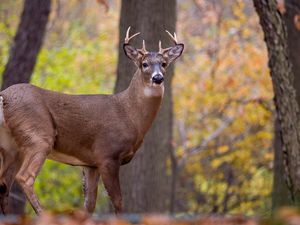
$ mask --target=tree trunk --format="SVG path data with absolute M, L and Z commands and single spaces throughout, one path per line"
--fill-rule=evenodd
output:
M 134 159 L 127 165 L 122 167 L 120 177 L 124 203 L 124 211 L 129 213 L 158 212 L 162 213 L 167 211 L 168 207 L 169 185 L 166 164 L 167 158 L 172 147 L 171 141 L 172 139 L 172 122 L 173 118 L 172 109 L 172 97 L 171 82 L 173 74 L 173 66 L 168 69 L 165 82 L 165 92 L 162 106 L 152 127 L 146 136 L 143 145 L 138 151 Z M 176 0 L 151 0 L 147 1 L 133 0 L 123 0 L 122 3 L 119 31 L 120 35 L 119 54 L 119 58 L 117 74 L 117 80 L 115 88 L 115 92 L 121 91 L 127 88 L 132 77 L 136 69 L 132 62 L 125 57 L 122 46 L 124 41 L 125 32 L 129 25 L 132 27 L 132 33 L 140 31 L 141 35 L 132 42 L 139 48 L 142 44 L 142 39 L 145 39 L 147 49 L 151 51 L 158 51 L 158 41 L 161 40 L 164 47 L 173 45 L 164 30 L 175 31 L 176 13 Z
M 292 65 L 292 69 L 294 76 L 294 80 L 293 84 L 296 91 L 296 99 L 299 106 L 300 104 L 300 59 L 299 55 L 300 51 L 300 31 L 296 27 L 294 21 L 295 16 L 299 15 L 300 9 L 300 2 L 297 0 L 285 0 L 285 6 L 286 12 L 282 15 L 286 26 L 287 27 L 288 41 L 289 58 Z M 287 197 L 289 192 L 287 185 L 284 181 L 284 171 L 283 160 L 280 137 L 278 131 L 279 126 L 278 121 L 276 121 L 275 132 L 275 144 L 274 148 L 275 152 L 274 167 L 274 176 L 273 189 L 272 202 L 273 210 L 283 206 L 292 205 L 291 198 Z M 276 130 L 276 126 L 278 127 Z
M 289 190 L 289 194 L 294 204 L 299 206 L 300 188 L 300 173 L 299 128 L 299 113 L 295 90 L 293 86 L 293 80 L 294 76 L 291 68 L 291 64 L 288 60 L 287 34 L 285 25 L 280 14 L 277 10 L 277 5 L 276 0 L 271 0 L 267 1 L 261 0 L 253 0 L 255 7 L 260 19 L 260 23 L 264 32 L 265 40 L 267 45 L 269 57 L 269 66 L 273 85 L 274 95 L 275 95 L 274 99 L 279 125 L 279 134 L 282 144 L 283 166 L 285 173 L 285 178 Z
M 17 32 L 14 38 L 14 42 L 11 47 L 8 62 L 3 73 L 2 90 L 14 84 L 21 83 L 29 83 L 36 62 L 37 56 L 41 48 L 46 29 L 46 26 L 51 6 L 51 0 L 24 0 L 24 6 L 20 21 Z
M 23 10 L 18 28 L 12 45 L 10 51 L 10 55 L 3 74 L 2 90 L 14 84 L 21 83 L 29 83 L 36 62 L 37 56 L 41 48 L 51 7 L 51 0 L 25 0 Z M 11 214 L 24 214 L 25 202 L 25 198 L 19 186 L 15 182 L 14 184 L 8 201 L 8 205 L 5 210 Z
M 285 178 L 284 165 L 282 148 L 282 144 L 280 132 L 281 132 L 280 125 L 277 117 L 275 120 L 274 127 L 275 125 L 274 134 L 274 157 L 273 180 L 272 201 L 272 211 L 274 211 L 279 208 L 285 206 L 293 205 L 293 202 L 289 193 L 289 189 L 286 182 Z

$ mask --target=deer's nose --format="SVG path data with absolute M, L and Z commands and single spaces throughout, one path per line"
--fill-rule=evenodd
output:
M 157 74 L 152 77 L 152 81 L 157 84 L 161 84 L 164 80 L 164 78 L 161 74 Z

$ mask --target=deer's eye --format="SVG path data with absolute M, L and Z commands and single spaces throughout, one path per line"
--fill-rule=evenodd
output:
M 164 67 L 165 68 L 167 66 L 167 62 L 166 64 L 165 62 L 161 64 L 163 68 Z
M 142 64 L 143 68 L 147 68 L 149 66 L 148 63 L 144 63 Z

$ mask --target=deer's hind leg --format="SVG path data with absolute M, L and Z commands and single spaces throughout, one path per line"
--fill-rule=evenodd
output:
M 86 209 L 89 213 L 93 213 L 95 208 L 97 198 L 97 194 L 98 186 L 100 175 L 98 169 L 98 168 L 87 167 L 83 167 L 83 183 L 84 201 L 84 205 Z
M 19 184 L 24 192 L 28 200 L 36 213 L 39 214 L 42 212 L 42 208 L 34 191 L 34 183 L 37 176 L 44 163 L 49 152 L 52 148 L 53 145 L 41 140 L 37 143 L 34 143 L 29 146 L 25 146 L 21 147 L 21 152 L 22 163 L 20 168 L 16 175 L 16 180 Z
M 56 134 L 53 118 L 46 107 L 45 108 L 38 98 L 34 103 L 35 109 L 30 109 L 33 102 L 30 95 L 28 101 L 20 102 L 17 111 L 12 107 L 10 107 L 16 103 L 10 101 L 5 108 L 5 120 L 7 121 L 9 132 L 14 139 L 17 146 L 18 154 L 20 165 L 15 178 L 18 183 L 21 187 L 26 197 L 37 214 L 42 213 L 42 208 L 34 191 L 34 182 L 48 155 L 53 148 Z M 0 116 L 1 114 L 1 106 L 0 108 Z M 24 98 L 25 101 L 28 98 Z
M 19 161 L 16 154 L 13 154 L 8 152 L 2 148 L 0 148 L 0 210 L 3 214 L 7 214 L 8 212 L 7 205 L 8 207 L 8 197 L 13 183 L 15 178 L 16 173 L 19 167 Z

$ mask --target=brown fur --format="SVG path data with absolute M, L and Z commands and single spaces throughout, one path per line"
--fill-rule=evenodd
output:
M 145 54 L 141 57 L 130 56 L 131 52 L 125 52 L 139 67 L 133 78 L 129 87 L 124 91 L 114 95 L 70 95 L 47 90 L 28 84 L 18 84 L 10 87 L 0 93 L 3 99 L 4 122 L 0 125 L 0 155 L 1 160 L 0 195 L 3 199 L 8 193 L 14 178 L 19 183 L 35 211 L 39 214 L 42 210 L 33 189 L 34 181 L 46 158 L 52 159 L 67 164 L 83 167 L 85 203 L 85 207 L 89 212 L 93 212 L 96 204 L 97 186 L 100 175 L 117 213 L 121 211 L 122 206 L 121 193 L 119 182 L 119 166 L 130 161 L 141 144 L 146 133 L 151 126 L 161 104 L 164 90 L 164 85 L 154 85 L 150 78 L 154 68 L 160 67 L 161 73 L 165 74 L 165 68 L 161 67 L 162 62 L 172 62 L 167 55 L 157 54 Z M 141 66 L 145 60 L 150 66 L 146 69 Z M 0 201 L 2 208 L 5 201 Z

